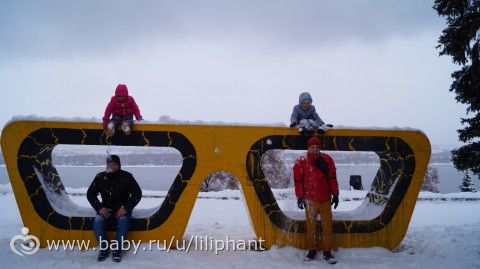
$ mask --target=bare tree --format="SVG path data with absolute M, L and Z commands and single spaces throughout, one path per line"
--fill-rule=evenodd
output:
M 438 169 L 430 166 L 427 169 L 422 187 L 421 186 L 421 191 L 428 191 L 432 192 L 437 193 L 439 192 L 438 188 L 439 178 L 438 173 Z
M 290 174 L 281 155 L 281 150 L 268 150 L 262 158 L 262 167 L 265 177 L 267 178 L 271 188 L 287 188 L 290 183 Z
M 202 183 L 200 191 L 203 192 L 215 191 L 219 191 L 227 189 L 238 189 L 238 186 L 237 181 L 233 175 L 224 171 L 217 171 L 217 172 L 210 174 Z

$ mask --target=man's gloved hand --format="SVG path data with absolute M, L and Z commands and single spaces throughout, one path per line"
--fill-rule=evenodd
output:
M 298 198 L 297 203 L 298 208 L 302 210 L 305 208 L 305 202 L 303 198 Z
M 334 205 L 334 209 L 336 209 L 338 205 L 339 201 L 338 196 L 338 194 L 332 194 L 331 205 Z
M 295 128 L 293 127 L 297 126 L 297 123 L 291 123 L 289 127 L 291 128 Z

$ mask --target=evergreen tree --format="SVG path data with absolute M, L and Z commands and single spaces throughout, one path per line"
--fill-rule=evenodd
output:
M 476 175 L 480 177 L 480 64 L 480 1 L 476 0 L 436 0 L 433 8 L 437 11 L 438 15 L 446 18 L 447 26 L 443 31 L 439 39 L 437 48 L 441 50 L 439 54 L 452 56 L 453 62 L 461 66 L 461 69 L 456 71 L 451 74 L 453 81 L 450 87 L 450 91 L 456 93 L 456 101 L 467 105 L 467 116 L 470 115 L 470 118 L 462 118 L 461 121 L 465 128 L 458 130 L 459 138 L 465 145 L 456 150 L 452 151 L 452 159 L 455 167 L 459 170 L 463 171 L 470 170 Z
M 459 188 L 461 192 L 476 192 L 476 190 L 471 179 L 468 170 L 465 174 L 464 179 L 463 177 L 461 185 L 459 185 Z

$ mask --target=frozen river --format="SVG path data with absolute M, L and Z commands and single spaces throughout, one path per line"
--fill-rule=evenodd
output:
M 168 190 L 180 168 L 179 166 L 122 166 L 123 169 L 132 173 L 144 190 Z M 65 186 L 75 188 L 87 187 L 93 179 L 96 174 L 105 168 L 101 166 L 56 166 Z M 361 175 L 364 189 L 369 187 L 378 169 L 378 165 L 337 165 L 337 176 L 341 189 L 349 189 L 349 179 L 350 175 Z M 440 181 L 438 186 L 441 193 L 457 192 L 460 181 L 463 177 L 463 173 L 459 172 L 450 164 L 434 164 L 430 166 L 438 169 Z M 9 182 L 5 165 L 0 165 L 0 185 Z M 480 189 L 480 181 L 472 176 L 472 181 L 476 184 L 477 190 Z

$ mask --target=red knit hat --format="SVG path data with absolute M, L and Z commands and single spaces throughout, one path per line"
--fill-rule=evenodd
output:
M 307 142 L 308 146 L 309 147 L 313 145 L 317 145 L 320 146 L 320 139 L 316 137 L 314 137 L 310 138 Z
M 118 84 L 117 88 L 116 86 L 115 95 L 118 96 L 128 96 L 128 89 L 126 85 L 124 84 Z

